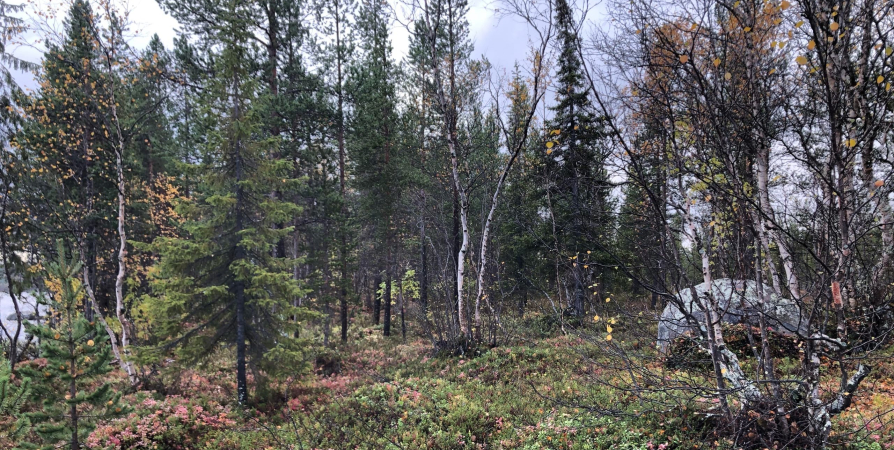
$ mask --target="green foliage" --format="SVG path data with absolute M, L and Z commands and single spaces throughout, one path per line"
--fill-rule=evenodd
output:
M 9 362 L 1 352 L 0 355 L 0 444 L 11 445 L 30 428 L 30 420 L 20 411 L 26 399 L 30 396 L 31 386 L 31 378 L 24 378 L 17 386 L 13 381 L 11 368 Z
M 75 449 L 88 437 L 98 423 L 126 414 L 128 407 L 120 403 L 121 394 L 114 391 L 106 376 L 112 370 L 109 339 L 99 322 L 89 322 L 80 311 L 83 289 L 78 280 L 81 266 L 77 261 L 66 259 L 64 247 L 59 244 L 59 261 L 48 264 L 47 276 L 54 297 L 44 300 L 50 312 L 50 323 L 27 324 L 28 332 L 40 340 L 40 360 L 20 368 L 21 375 L 32 380 L 31 399 L 39 403 L 40 409 L 26 413 L 43 445 L 25 442 L 24 448 L 56 449 L 61 445 Z
M 278 227 L 302 210 L 297 205 L 270 195 L 273 186 L 285 192 L 296 188 L 301 182 L 289 176 L 290 163 L 278 155 L 278 139 L 263 137 L 258 107 L 261 103 L 257 81 L 245 69 L 249 66 L 247 46 L 249 38 L 243 25 L 240 6 L 232 5 L 232 11 L 215 31 L 215 36 L 228 42 L 216 59 L 216 75 L 203 93 L 202 119 L 213 125 L 207 129 L 202 163 L 195 168 L 202 180 L 193 197 L 181 204 L 178 210 L 185 220 L 181 237 L 161 237 L 155 241 L 155 248 L 161 257 L 153 283 L 155 295 L 147 301 L 164 348 L 179 348 L 178 354 L 186 361 L 201 361 L 227 345 L 235 345 L 239 402 L 247 401 L 246 364 L 272 374 L 303 367 L 306 341 L 296 337 L 302 322 L 313 315 L 295 304 L 307 291 L 291 273 L 292 261 L 274 254 L 275 245 L 294 231 L 292 227 Z

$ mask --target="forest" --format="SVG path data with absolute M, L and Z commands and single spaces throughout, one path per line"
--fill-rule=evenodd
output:
M 120 0 L 0 1 L 0 449 L 823 449 L 882 450 L 894 447 L 894 3 L 889 0 L 601 0 L 286 0 L 147 0 L 178 24 L 173 45 L 136 29 L 132 5 Z M 511 49 L 483 46 L 471 24 L 486 20 L 524 30 Z M 14 50 L 24 47 L 40 50 L 32 60 Z M 509 68 L 493 62 L 521 54 Z

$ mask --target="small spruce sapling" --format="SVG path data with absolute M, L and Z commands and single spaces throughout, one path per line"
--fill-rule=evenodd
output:
M 127 414 L 128 408 L 120 403 L 121 394 L 113 390 L 111 384 L 103 378 L 112 370 L 110 345 L 101 325 L 86 319 L 82 313 L 81 304 L 84 298 L 84 291 L 77 277 L 82 265 L 75 260 L 66 260 L 64 247 L 59 245 L 59 262 L 48 264 L 46 281 L 53 297 L 40 300 L 46 304 L 53 319 L 40 324 L 28 324 L 27 330 L 40 340 L 40 363 L 22 367 L 20 373 L 32 380 L 31 399 L 39 403 L 40 409 L 26 414 L 42 444 L 23 443 L 25 449 L 51 449 L 68 448 L 75 450 L 82 448 L 82 443 L 100 422 Z

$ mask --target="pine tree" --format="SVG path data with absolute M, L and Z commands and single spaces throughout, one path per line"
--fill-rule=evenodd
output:
M 126 414 L 128 408 L 120 403 L 121 394 L 113 390 L 111 382 L 101 382 L 112 369 L 109 338 L 99 323 L 87 319 L 81 311 L 85 297 L 84 289 L 79 280 L 81 265 L 76 258 L 66 259 L 64 246 L 60 243 L 58 247 L 58 261 L 48 264 L 46 282 L 54 296 L 44 300 L 53 320 L 38 324 L 28 323 L 28 332 L 39 339 L 41 363 L 20 367 L 20 374 L 32 380 L 31 399 L 41 404 L 41 410 L 26 414 L 44 445 L 25 443 L 24 448 L 57 449 L 61 446 L 77 450 L 98 423 Z
M 248 401 L 247 366 L 271 372 L 286 369 L 292 370 L 302 364 L 303 341 L 294 337 L 302 320 L 310 316 L 304 310 L 293 306 L 291 301 L 307 293 L 289 273 L 289 261 L 275 256 L 274 246 L 293 229 L 277 227 L 301 211 L 299 207 L 270 195 L 271 186 L 279 186 L 285 191 L 295 188 L 299 181 L 288 178 L 289 162 L 276 157 L 278 140 L 262 137 L 260 130 L 258 83 L 249 72 L 249 32 L 236 3 L 230 2 L 230 13 L 218 26 L 216 37 L 224 46 L 215 58 L 214 77 L 207 86 L 202 102 L 204 120 L 214 125 L 209 130 L 202 164 L 197 169 L 204 177 L 190 201 L 183 204 L 180 211 L 185 218 L 184 237 L 160 238 L 155 242 L 161 258 L 154 288 L 158 294 L 151 305 L 166 348 L 179 347 L 179 356 L 185 361 L 200 361 L 225 346 L 235 346 L 237 398 L 241 405 Z
M 602 147 L 600 141 L 605 135 L 603 120 L 595 114 L 583 78 L 582 64 L 579 54 L 580 44 L 572 9 L 566 0 L 557 0 L 555 13 L 560 49 L 556 87 L 557 91 L 556 104 L 551 108 L 555 115 L 547 124 L 546 154 L 542 159 L 543 167 L 552 199 L 553 214 L 558 228 L 560 251 L 565 251 L 560 257 L 566 264 L 574 288 L 570 308 L 573 315 L 583 315 L 586 301 L 586 289 L 590 277 L 585 265 L 596 267 L 605 262 L 598 254 L 587 256 L 588 252 L 606 246 L 611 234 L 611 208 L 609 195 L 611 188 L 606 169 L 607 149 Z
M 396 70 L 392 62 L 386 6 L 377 1 L 365 1 L 358 12 L 357 25 L 360 44 L 363 55 L 352 69 L 351 83 L 354 94 L 354 116 L 351 124 L 350 147 L 355 165 L 355 185 L 362 194 L 360 208 L 361 221 L 372 224 L 382 246 L 375 250 L 384 260 L 385 279 L 384 300 L 384 335 L 391 335 L 391 283 L 395 276 L 393 269 L 395 216 L 400 197 L 406 184 L 406 159 L 402 153 L 402 147 L 398 145 L 398 118 L 395 102 L 395 86 Z

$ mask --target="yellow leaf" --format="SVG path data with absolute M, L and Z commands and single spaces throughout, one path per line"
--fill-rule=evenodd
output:
M 799 27 L 803 26 L 804 22 L 803 19 L 802 21 L 798 21 L 795 25 L 796 28 L 801 28 Z
M 881 84 L 884 80 L 884 76 L 880 76 L 882 75 L 878 76 L 876 80 L 877 84 Z
M 600 316 L 599 315 L 595 315 L 594 318 L 594 322 L 598 322 L 600 320 Z
M 810 40 L 807 46 L 808 51 L 809 50 L 813 50 L 815 48 L 816 44 L 814 40 Z
M 88 340 L 87 343 L 87 345 L 91 347 L 95 344 L 93 340 Z
M 856 139 L 848 139 L 847 142 L 847 146 L 850 148 L 856 147 L 857 143 Z
M 721 60 L 718 58 L 717 58 L 713 60 L 713 64 L 715 67 L 719 67 L 720 63 L 721 65 Z
M 548 155 L 550 155 L 552 152 L 552 150 L 547 150 L 546 153 Z
M 739 6 L 740 5 L 740 1 L 736 1 L 733 6 L 735 8 Z
M 800 65 L 806 65 L 808 61 L 806 57 L 802 55 L 801 55 L 796 58 L 796 62 Z
M 554 142 L 553 141 L 549 141 L 546 143 L 546 147 L 549 149 L 553 147 L 554 146 Z
M 728 72 L 724 75 L 724 77 L 726 80 L 730 80 L 732 78 L 732 74 Z
M 783 0 L 780 5 L 780 9 L 782 10 L 786 10 L 790 8 L 791 7 L 791 3 L 789 1 L 785 0 Z
M 610 341 L 612 340 L 612 336 L 611 335 L 607 335 L 606 337 L 606 341 Z
M 607 297 L 605 300 L 605 302 L 610 302 L 611 298 L 610 300 L 610 297 Z
M 835 31 L 839 29 L 839 24 L 836 22 L 832 22 L 830 25 L 830 29 L 831 31 Z
M 749 32 L 753 29 L 750 27 L 745 27 L 744 30 L 744 32 L 748 33 Z
M 680 55 L 679 59 L 681 63 L 685 64 L 686 63 L 689 61 L 689 56 L 685 54 L 681 55 Z
M 612 333 L 613 329 L 610 325 L 605 326 L 607 327 L 607 331 L 608 333 Z
M 882 179 L 875 181 L 874 186 L 876 187 L 880 187 L 884 185 L 884 180 L 880 180 Z
M 775 73 L 776 71 L 776 69 L 774 68 L 770 70 L 769 73 L 771 75 Z

